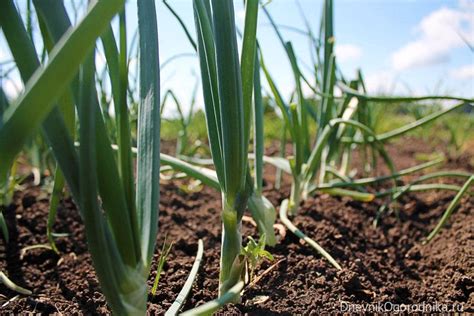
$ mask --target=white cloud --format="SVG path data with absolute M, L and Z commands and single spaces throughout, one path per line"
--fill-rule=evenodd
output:
M 8 57 L 8 55 L 6 51 L 4 51 L 5 47 L 2 45 L 0 48 L 0 59 L 1 61 L 5 61 Z
M 465 65 L 454 69 L 450 72 L 450 76 L 453 78 L 457 79 L 462 80 L 474 79 L 474 64 L 468 64 L 470 65 Z
M 302 87 L 302 91 L 304 96 L 306 97 L 310 97 L 314 96 L 314 91 L 305 84 L 303 84 Z
M 459 2 L 459 6 L 462 8 L 467 9 L 474 10 L 474 1 L 470 0 L 460 0 Z
M 22 91 L 23 89 L 23 84 L 21 80 L 16 76 L 12 76 L 11 78 L 4 78 L 2 83 L 2 87 L 7 97 L 11 100 L 13 100 L 17 98 Z
M 361 47 L 351 44 L 343 44 L 339 45 L 336 45 L 335 50 L 338 62 L 342 62 L 359 59 L 362 55 L 362 51 Z
M 166 90 L 172 90 L 179 102 L 182 110 L 186 116 L 189 111 L 191 106 L 192 94 L 194 91 L 197 78 L 195 80 L 195 73 L 198 73 L 198 69 L 189 69 L 184 67 L 170 74 L 172 75 L 165 74 L 162 83 L 162 92 L 161 97 L 163 98 Z M 163 116 L 165 118 L 176 118 L 178 114 L 175 102 L 171 98 L 167 98 L 167 103 L 164 109 Z M 194 111 L 201 109 L 204 109 L 204 99 L 201 85 L 199 84 L 195 102 Z M 189 78 L 189 80 L 182 80 L 183 77 Z
M 238 9 L 235 14 L 236 18 L 236 19 L 239 23 L 243 23 L 245 21 L 245 17 L 246 11 L 245 13 L 245 8 L 240 8 L 242 9 Z
M 101 73 L 107 65 L 105 56 L 103 52 L 99 50 L 98 49 L 95 55 L 95 65 L 98 72 L 99 73 Z
M 369 73 L 365 78 L 365 84 L 367 89 L 370 94 L 391 94 L 395 88 L 396 84 L 396 79 L 393 71 L 379 71 L 381 72 Z
M 466 45 L 461 37 L 471 40 L 474 39 L 474 9 L 470 6 L 466 5 L 461 2 L 459 8 L 455 9 L 443 7 L 435 11 L 423 18 L 417 26 L 415 30 L 419 37 L 413 41 L 408 43 L 392 54 L 392 67 L 396 70 L 403 70 L 437 64 L 449 60 L 451 51 L 455 48 Z

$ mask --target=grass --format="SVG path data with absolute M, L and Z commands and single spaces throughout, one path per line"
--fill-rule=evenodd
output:
M 168 244 L 165 238 L 158 262 L 157 268 L 156 271 L 156 275 L 151 292 L 152 295 L 155 296 L 158 288 L 160 277 L 161 279 L 161 274 L 163 270 L 164 265 L 172 248 L 173 244 L 171 243 Z

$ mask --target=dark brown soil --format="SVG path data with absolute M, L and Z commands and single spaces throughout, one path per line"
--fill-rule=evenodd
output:
M 276 247 L 268 249 L 275 257 L 274 262 L 263 262 L 257 272 L 257 276 L 277 262 L 254 286 L 245 290 L 241 304 L 227 306 L 220 314 L 279 315 L 303 314 L 312 315 L 321 312 L 339 312 L 345 301 L 354 304 L 376 303 L 413 304 L 418 303 L 461 304 L 465 311 L 473 311 L 474 301 L 474 197 L 464 198 L 460 207 L 452 216 L 447 227 L 428 245 L 422 246 L 421 241 L 435 225 L 455 194 L 448 192 L 432 192 L 407 195 L 395 210 L 385 215 L 376 229 L 371 225 L 381 201 L 360 204 L 349 199 L 318 194 L 304 202 L 294 223 L 328 250 L 343 267 L 343 271 L 337 271 L 311 249 L 288 232 Z M 40 187 L 29 186 L 15 194 L 14 203 L 5 210 L 10 232 L 10 244 L 0 239 L 0 268 L 16 283 L 32 290 L 34 294 L 30 296 L 18 295 L 0 284 L 0 309 L 2 313 L 38 312 L 44 314 L 56 313 L 73 314 L 105 314 L 109 312 L 97 282 L 88 252 L 81 220 L 72 202 L 68 199 L 62 202 L 54 229 L 70 236 L 57 239 L 60 256 L 47 249 L 30 250 L 22 256 L 21 251 L 23 247 L 48 243 L 45 235 L 48 206 L 47 196 Z M 205 247 L 204 259 L 197 279 L 185 306 L 185 310 L 217 297 L 220 236 L 220 194 L 207 186 L 196 192 L 189 192 L 189 180 L 162 181 L 159 235 L 155 259 L 157 259 L 165 236 L 174 244 L 165 266 L 157 295 L 149 298 L 149 314 L 163 314 L 171 304 L 184 283 L 193 262 L 199 237 L 203 239 Z M 389 151 L 398 168 L 404 168 L 417 164 L 414 153 L 432 153 L 435 149 L 415 139 L 406 139 L 402 145 L 392 145 Z M 279 192 L 274 187 L 274 169 L 270 167 L 266 170 L 265 194 L 277 206 L 289 193 L 289 182 L 287 178 Z M 473 172 L 472 156 L 465 154 L 460 158 L 448 161 L 446 168 Z M 256 236 L 257 232 L 250 222 L 244 221 L 242 234 Z M 156 275 L 153 271 L 149 281 L 150 287 Z

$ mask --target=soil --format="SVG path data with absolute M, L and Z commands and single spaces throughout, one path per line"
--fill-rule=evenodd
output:
M 376 229 L 372 224 L 378 208 L 384 201 L 368 203 L 355 202 L 348 198 L 317 194 L 302 204 L 298 216 L 292 219 L 299 228 L 321 244 L 343 267 L 342 272 L 335 269 L 310 248 L 287 231 L 276 247 L 268 248 L 275 260 L 262 262 L 256 272 L 261 278 L 255 285 L 245 290 L 240 304 L 226 306 L 219 315 L 315 315 L 321 312 L 340 312 L 350 304 L 373 304 L 390 302 L 394 304 L 447 304 L 451 307 L 458 303 L 466 311 L 474 312 L 474 197 L 466 197 L 440 234 L 429 245 L 422 245 L 420 241 L 431 231 L 454 196 L 453 192 L 430 192 L 406 195 L 398 205 L 384 216 Z M 33 291 L 31 296 L 18 295 L 0 284 L 0 310 L 2 314 L 33 312 L 44 314 L 108 314 L 109 310 L 99 287 L 87 248 L 81 219 L 72 201 L 68 198 L 62 201 L 54 231 L 69 234 L 56 240 L 60 255 L 42 247 L 22 253 L 23 247 L 46 244 L 46 222 L 48 210 L 48 197 L 43 188 L 26 184 L 25 189 L 15 193 L 14 201 L 4 212 L 10 231 L 10 243 L 0 239 L 0 271 L 4 271 L 15 283 Z M 163 270 L 157 295 L 149 297 L 148 310 L 150 314 L 163 314 L 173 301 L 184 283 L 193 263 L 199 237 L 204 240 L 205 252 L 199 274 L 184 308 L 188 309 L 215 298 L 217 294 L 220 238 L 220 194 L 211 188 L 191 189 L 192 180 L 162 180 L 159 231 L 155 261 L 149 281 L 150 288 L 156 275 L 155 266 L 165 237 L 174 244 Z M 401 143 L 389 145 L 389 153 L 398 169 L 418 164 L 414 153 L 428 154 L 443 148 L 434 148 L 421 140 L 405 138 Z M 289 179 L 285 177 L 280 191 L 274 188 L 274 169 L 268 166 L 265 173 L 265 194 L 276 206 L 289 195 L 290 185 Z M 473 171 L 472 153 L 466 153 L 455 159 L 449 159 L 442 169 Z M 257 229 L 248 221 L 243 221 L 243 235 L 257 237 Z

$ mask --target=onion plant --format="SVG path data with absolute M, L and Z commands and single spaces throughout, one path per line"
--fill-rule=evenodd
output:
M 252 216 L 256 223 L 261 237 L 264 236 L 266 245 L 273 246 L 276 244 L 276 239 L 273 226 L 276 220 L 276 212 L 273 205 L 263 194 L 263 173 L 264 151 L 264 115 L 261 91 L 260 66 L 258 55 L 256 55 L 255 60 L 254 85 L 254 104 L 253 111 L 254 123 L 253 127 L 254 131 L 253 139 L 254 147 L 254 174 L 253 189 L 249 201 L 249 206 Z M 253 185 L 247 181 L 247 187 Z
M 72 26 L 62 1 L 35 0 L 34 4 L 42 28 L 43 42 L 52 44 L 47 63 L 42 66 L 14 3 L 10 0 L 3 2 L 0 14 L 0 23 L 16 63 L 26 87 L 25 92 L 5 110 L 0 127 L 0 177 L 5 177 L 9 167 L 28 138 L 32 136 L 41 125 L 70 191 L 83 217 L 90 253 L 102 289 L 113 312 L 117 314 L 145 314 L 147 294 L 146 282 L 150 269 L 157 231 L 159 191 L 159 161 L 160 120 L 158 43 L 155 7 L 152 1 L 138 0 L 138 19 L 140 50 L 140 98 L 137 141 L 138 145 L 136 186 L 133 178 L 130 139 L 126 99 L 127 71 L 124 63 L 126 48 L 124 1 L 109 0 L 92 2 L 85 15 L 76 26 Z M 96 40 L 100 35 L 108 48 L 107 60 L 114 92 L 118 133 L 118 157 L 116 161 L 101 113 L 95 85 L 94 48 Z M 77 109 L 80 145 L 78 153 L 74 147 L 74 142 L 66 122 Z M 110 26 L 111 18 L 120 13 L 120 50 L 117 49 Z
M 442 217 L 438 223 L 428 236 L 425 242 L 426 243 L 432 240 L 446 223 L 449 218 L 459 204 L 464 194 L 466 194 L 474 182 L 474 175 L 470 175 L 466 182 L 465 182 L 463 186 L 458 192 L 444 213 Z
M 385 150 L 384 145 L 387 141 L 428 123 L 473 100 L 448 96 L 400 97 L 375 97 L 367 95 L 362 75 L 359 71 L 357 78 L 349 82 L 338 72 L 334 47 L 336 43 L 333 22 L 333 0 L 324 0 L 319 38 L 316 38 L 306 22 L 306 33 L 309 38 L 314 62 L 314 84 L 310 83 L 301 70 L 296 54 L 291 42 L 286 42 L 268 10 L 264 6 L 264 12 L 272 25 L 286 54 L 292 70 L 295 82 L 295 99 L 289 104 L 285 101 L 264 61 L 264 55 L 261 51 L 261 65 L 276 104 L 280 110 L 284 123 L 288 130 L 293 146 L 293 155 L 286 160 L 267 159 L 268 162 L 291 174 L 293 179 L 289 198 L 283 202 L 280 208 L 280 220 L 296 235 L 307 242 L 331 262 L 337 269 L 342 267 L 321 247 L 293 225 L 286 214 L 296 215 L 301 201 L 317 189 L 330 194 L 349 196 L 360 201 L 370 201 L 379 195 L 367 193 L 362 185 L 350 186 L 355 180 L 348 174 L 351 158 L 351 152 L 359 145 L 364 153 L 369 149 L 372 153 L 372 165 L 376 165 L 376 159 L 379 155 L 385 162 L 392 174 L 389 178 L 396 180 L 399 176 L 390 157 Z M 380 134 L 376 133 L 372 107 L 390 103 L 413 102 L 439 99 L 462 101 L 455 106 L 438 111 L 392 131 Z M 315 94 L 310 98 L 303 93 L 303 83 Z M 309 131 L 311 126 L 315 126 L 317 133 L 312 136 Z M 341 96 L 335 96 L 336 88 L 343 92 Z M 340 183 L 348 184 L 345 189 Z
M 195 279 L 197 275 L 204 251 L 203 244 L 201 238 L 198 242 L 198 249 L 195 260 L 189 275 L 183 287 L 177 296 L 171 307 L 167 311 L 164 316 L 172 316 L 176 315 L 186 299 L 190 292 Z
M 241 221 L 249 196 L 246 184 L 248 169 L 248 148 L 256 47 L 256 29 L 258 9 L 258 1 L 250 0 L 246 1 L 246 14 L 241 63 L 239 61 L 233 4 L 231 0 L 193 0 L 202 82 L 210 147 L 222 195 L 222 219 L 223 225 L 219 284 L 219 296 L 223 295 L 242 279 L 244 264 L 241 254 L 242 248 Z
M 244 100 L 248 100 L 249 104 L 244 107 L 248 112 L 245 116 L 246 120 L 246 132 L 250 133 L 251 118 L 253 113 L 254 148 L 255 152 L 253 156 L 249 155 L 254 160 L 254 177 L 247 171 L 246 187 L 245 191 L 249 194 L 248 207 L 257 225 L 260 235 L 265 237 L 266 244 L 272 246 L 276 245 L 276 236 L 273 228 L 276 218 L 276 212 L 274 207 L 270 201 L 262 194 L 264 149 L 263 116 L 263 107 L 261 89 L 260 69 L 258 56 L 256 52 L 254 63 L 253 94 L 253 112 L 251 109 L 251 101 L 252 95 L 248 93 Z M 192 37 L 185 23 L 174 9 L 164 0 L 166 6 L 177 20 L 185 33 L 192 47 L 196 50 L 198 49 L 196 42 Z M 213 172 L 205 168 L 199 167 L 195 170 L 193 166 L 189 165 L 184 169 L 188 170 L 192 169 L 192 177 L 207 179 L 207 175 Z M 190 157 L 180 156 L 184 160 L 199 164 L 207 164 L 208 160 L 197 159 Z M 246 81 L 246 90 L 250 90 L 251 81 Z M 257 23 L 251 20 L 245 22 L 245 27 L 248 31 L 247 23 Z M 242 65 L 244 69 L 244 56 L 243 52 L 241 57 Z M 246 74 L 250 79 L 250 68 Z M 179 171 L 179 163 L 174 165 Z M 247 63 L 251 60 L 248 56 Z M 210 2 L 206 5 L 210 8 Z M 243 35 L 238 31 L 238 35 Z M 213 130 L 208 128 L 208 132 Z M 205 172 L 202 175 L 200 171 Z M 247 164 L 248 170 L 250 166 Z
M 4 284 L 5 286 L 11 290 L 21 294 L 27 295 L 31 295 L 32 293 L 31 291 L 20 286 L 11 281 L 5 274 L 3 271 L 0 271 L 0 283 Z

